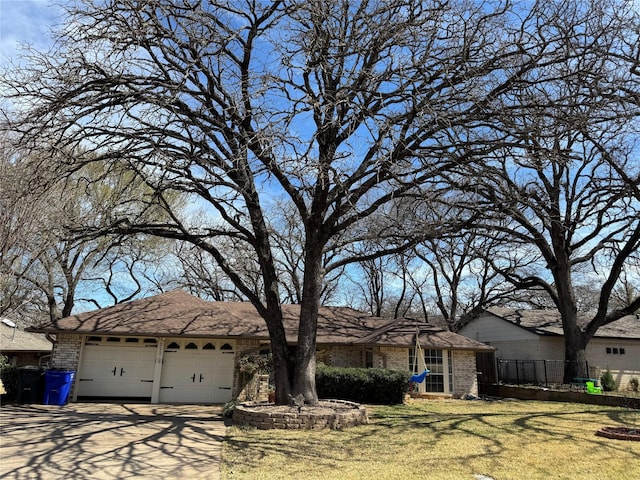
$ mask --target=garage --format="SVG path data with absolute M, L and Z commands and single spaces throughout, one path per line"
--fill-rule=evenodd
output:
M 159 402 L 164 403 L 224 403 L 232 399 L 233 374 L 235 348 L 235 342 L 228 340 L 169 338 L 165 340 L 159 396 Z
M 77 399 L 106 398 L 126 398 L 151 400 L 153 385 L 155 360 L 158 341 L 154 338 L 99 336 L 88 336 L 83 346 L 81 366 L 78 373 L 77 390 Z
M 232 395 L 235 342 L 231 340 L 219 339 L 158 338 L 102 336 L 85 336 L 77 382 L 77 399 L 133 399 L 151 401 L 155 396 L 160 403 L 224 403 L 232 399 Z M 162 359 L 161 369 L 156 369 L 156 358 Z M 159 371 L 159 385 L 154 385 L 154 377 L 158 378 Z M 161 355 L 157 354 L 164 344 Z

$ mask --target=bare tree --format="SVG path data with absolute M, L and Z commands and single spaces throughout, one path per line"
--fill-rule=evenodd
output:
M 171 249 L 174 242 L 153 237 L 137 236 L 136 237 L 116 238 L 107 246 L 99 246 L 98 253 L 90 269 L 82 278 L 82 296 L 79 301 L 92 304 L 99 308 L 129 301 L 135 298 L 157 292 L 161 292 L 171 288 L 176 288 L 176 278 L 175 265 L 171 263 L 171 256 L 167 254 Z M 98 294 L 105 299 L 101 302 L 90 296 L 90 293 Z M 86 288 L 89 284 L 93 288 Z
M 496 270 L 491 267 L 490 257 L 496 258 L 501 250 L 508 249 L 500 240 L 494 237 L 490 238 L 480 235 L 474 229 L 468 229 L 462 232 L 446 235 L 423 242 L 411 251 L 422 263 L 423 268 L 417 269 L 428 280 L 422 291 L 422 296 L 432 295 L 427 301 L 433 304 L 449 329 L 456 332 L 472 313 L 510 297 L 514 287 L 507 286 Z
M 270 232 L 273 242 L 274 258 L 277 270 L 282 303 L 301 304 L 303 295 L 304 257 L 304 225 L 300 223 L 296 210 L 295 205 L 286 202 L 273 205 L 270 215 Z M 336 294 L 338 287 L 338 279 L 343 269 L 339 268 L 327 270 L 327 266 L 331 264 L 337 256 L 337 252 L 326 249 L 322 261 L 322 267 L 325 271 L 322 283 L 320 297 L 321 303 L 330 303 Z
M 427 319 L 429 315 L 428 308 L 421 296 L 424 286 L 429 283 L 421 272 L 415 273 L 416 266 L 409 255 L 394 254 L 381 257 L 364 260 L 347 270 L 342 288 L 351 292 L 348 297 L 349 302 L 374 316 L 389 318 L 399 318 L 408 316 Z
M 54 321 L 69 315 L 79 303 L 87 302 L 97 306 L 102 306 L 91 293 L 112 299 L 104 303 L 119 303 L 154 288 L 145 273 L 149 265 L 157 263 L 158 257 L 153 254 L 159 243 L 159 239 L 110 236 L 98 238 L 74 238 L 73 231 L 78 225 L 97 224 L 110 218 L 114 208 L 123 208 L 118 199 L 133 187 L 130 174 L 117 178 L 105 176 L 94 169 L 85 169 L 82 175 L 71 175 L 63 181 L 58 181 L 47 168 L 35 173 L 33 164 L 41 166 L 41 162 L 23 150 L 11 146 L 8 140 L 4 145 L 6 153 L 0 160 L 2 166 L 0 203 L 2 207 L 2 251 L 0 258 L 2 277 L 2 312 L 24 313 L 32 319 L 42 313 Z M 137 184 L 140 195 L 145 185 Z
M 214 257 L 208 252 L 188 242 L 177 242 L 174 254 L 178 260 L 179 266 L 173 274 L 178 285 L 199 296 L 217 301 L 247 301 L 247 297 L 216 262 Z M 264 286 L 259 264 L 252 251 L 246 248 L 246 244 L 242 242 L 235 242 L 231 239 L 221 236 L 210 241 L 217 250 L 224 252 L 228 262 L 233 263 L 236 275 L 241 279 L 241 283 L 251 291 L 251 295 L 263 299 Z M 211 222 L 204 213 L 200 212 L 198 216 L 198 223 L 204 223 Z
M 509 95 L 487 106 L 502 123 L 499 131 L 509 138 L 503 148 L 487 156 L 484 164 L 466 165 L 452 183 L 465 192 L 473 193 L 476 205 L 488 214 L 489 220 L 478 224 L 478 231 L 507 238 L 512 249 L 521 259 L 529 257 L 526 268 L 492 258 L 492 267 L 519 289 L 543 290 L 561 315 L 565 339 L 566 381 L 580 375 L 576 369 L 585 365 L 585 347 L 598 328 L 638 309 L 640 305 L 637 289 L 624 305 L 611 306 L 614 289 L 620 286 L 625 268 L 637 268 L 640 245 L 640 198 L 638 194 L 640 175 L 637 150 L 640 113 L 640 78 L 633 74 L 638 62 L 640 22 L 639 13 L 623 2 L 603 2 L 587 6 L 581 2 L 556 2 L 547 22 L 547 35 L 561 38 L 555 54 L 566 56 L 566 61 L 543 67 Z M 587 325 L 578 324 L 579 288 L 599 284 L 595 313 Z
M 383 316 L 383 309 L 386 307 L 385 282 L 386 271 L 387 273 L 392 260 L 388 257 L 365 260 L 359 263 L 359 268 L 352 283 L 359 292 L 365 307 L 373 316 Z
M 46 209 L 50 200 L 42 191 L 30 182 L 29 175 L 23 175 L 20 168 L 21 156 L 20 151 L 12 145 L 11 137 L 5 136 L 0 143 L 0 315 L 19 315 L 38 306 L 33 290 L 25 287 L 25 283 L 20 280 L 30 266 L 28 259 L 23 258 L 25 242 L 30 242 L 32 254 L 36 256 L 40 255 L 44 249 L 38 240 L 41 233 L 41 227 L 38 221 L 38 213 Z
M 493 255 L 494 261 L 502 249 L 505 255 L 509 248 L 503 241 L 476 234 L 475 230 L 466 230 L 446 233 L 419 243 L 410 250 L 403 253 L 361 262 L 358 270 L 350 275 L 352 284 L 359 293 L 352 301 L 361 303 L 373 315 L 394 318 L 409 316 L 435 321 L 453 331 L 457 331 L 472 314 L 489 305 L 514 300 L 514 287 L 505 282 L 496 270 L 492 268 L 488 258 Z
M 209 253 L 223 272 L 264 317 L 271 337 L 278 402 L 285 403 L 290 393 L 304 395 L 308 402 L 316 402 L 315 361 L 317 316 L 325 275 L 359 259 L 346 254 L 348 244 L 373 237 L 367 217 L 384 214 L 404 196 L 421 197 L 444 171 L 459 168 L 492 150 L 483 133 L 494 121 L 486 106 L 500 99 L 540 64 L 556 63 L 556 37 L 547 37 L 543 27 L 545 2 L 526 7 L 531 10 L 512 12 L 509 2 L 421 1 L 283 0 L 263 3 L 251 0 L 115 1 L 79 1 L 60 36 L 57 51 L 44 55 L 33 54 L 30 67 L 3 75 L 3 89 L 19 108 L 28 107 L 22 121 L 14 125 L 26 141 L 48 137 L 57 149 L 89 149 L 91 160 L 108 170 L 121 161 L 155 192 L 150 204 L 166 208 L 170 221 L 150 222 L 124 209 L 107 228 L 96 229 L 94 233 L 147 234 L 183 240 Z M 274 201 L 291 201 L 300 228 L 303 259 L 301 309 L 293 377 L 289 376 L 288 350 L 282 320 L 277 262 L 269 218 Z M 252 251 L 264 290 L 257 295 L 219 245 L 221 237 Z M 200 225 L 183 212 L 173 212 L 165 196 L 178 191 L 207 206 L 216 216 L 211 224 Z M 417 239 L 398 242 L 398 234 L 383 229 L 376 234 L 393 237 L 397 244 L 380 252 L 369 252 L 365 259 L 411 247 Z M 72 172 L 84 167 L 72 157 L 59 165 Z M 429 225 L 422 224 L 418 238 L 429 237 Z M 324 265 L 327 252 L 341 252 L 334 260 Z M 135 207 L 144 212 L 144 198 Z
M 623 271 L 620 277 L 620 280 L 612 292 L 611 303 L 611 307 L 614 309 L 619 309 L 624 308 L 632 303 L 640 294 L 640 280 L 639 275 L 640 269 L 640 265 L 636 256 L 634 267 L 635 274 L 631 274 L 625 271 Z M 591 298 L 598 298 L 596 296 Z

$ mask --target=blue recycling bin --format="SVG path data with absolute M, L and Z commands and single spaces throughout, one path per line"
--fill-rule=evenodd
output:
M 50 370 L 45 371 L 45 379 L 44 404 L 47 405 L 57 405 L 62 406 L 67 403 L 75 375 L 76 371 Z

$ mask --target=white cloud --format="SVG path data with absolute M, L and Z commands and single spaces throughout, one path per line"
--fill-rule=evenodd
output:
M 41 50 L 46 50 L 51 41 L 49 33 L 61 20 L 62 11 L 60 7 L 52 5 L 50 0 L 0 0 L 0 64 L 9 61 L 17 61 L 21 45 L 29 45 Z

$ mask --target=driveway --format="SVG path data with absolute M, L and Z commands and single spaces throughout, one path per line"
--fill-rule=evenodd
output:
M 3 405 L 0 410 L 0 479 L 38 479 L 43 480 L 66 479 L 220 479 L 219 466 L 225 429 L 218 406 L 130 404 L 74 403 L 62 407 L 45 405 Z

